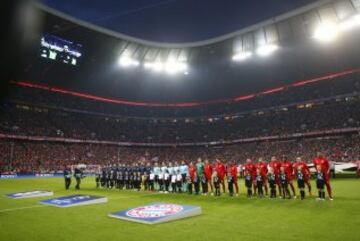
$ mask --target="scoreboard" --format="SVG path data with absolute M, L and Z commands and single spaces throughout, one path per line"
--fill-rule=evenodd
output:
M 44 58 L 67 64 L 77 66 L 82 55 L 82 45 L 50 34 L 44 34 L 41 39 L 40 56 Z

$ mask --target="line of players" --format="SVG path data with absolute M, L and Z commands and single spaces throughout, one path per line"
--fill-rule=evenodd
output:
M 180 193 L 185 192 L 206 195 L 209 193 L 209 185 L 211 194 L 218 196 L 226 191 L 225 182 L 227 182 L 227 189 L 230 196 L 239 195 L 238 174 L 238 168 L 235 162 L 231 162 L 226 165 L 220 160 L 216 158 L 216 163 L 212 164 L 207 160 L 204 162 L 199 158 L 196 163 L 190 162 L 188 166 L 183 160 L 180 165 L 176 161 L 173 166 L 171 162 L 167 165 L 163 161 L 162 165 L 155 163 L 153 167 L 149 163 L 146 165 L 141 165 L 135 164 L 132 166 L 121 165 L 116 167 L 107 167 L 98 172 L 96 176 L 96 183 L 97 187 L 141 190 L 142 185 L 147 191 L 158 191 L 163 193 L 176 192 Z M 311 174 L 309 169 L 306 163 L 302 161 L 299 156 L 294 164 L 284 156 L 280 162 L 273 156 L 268 164 L 261 157 L 256 164 L 252 160 L 247 159 L 243 169 L 248 198 L 256 196 L 261 198 L 268 194 L 270 188 L 270 198 L 277 198 L 277 192 L 280 198 L 296 198 L 294 182 L 297 181 L 301 199 L 305 199 L 305 187 L 306 185 L 311 196 L 311 186 L 310 182 Z M 326 186 L 330 201 L 332 199 L 332 195 L 330 183 L 329 166 L 328 160 L 319 152 L 313 162 L 316 169 L 316 183 L 320 200 L 324 200 L 325 196 L 324 187 Z

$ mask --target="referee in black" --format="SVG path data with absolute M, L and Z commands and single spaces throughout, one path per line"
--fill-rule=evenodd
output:
M 67 166 L 65 166 L 64 172 L 65 188 L 67 190 L 68 190 L 71 184 L 71 169 Z
M 76 167 L 74 171 L 74 176 L 76 180 L 76 184 L 75 189 L 78 190 L 80 189 L 81 180 L 83 176 L 83 174 L 82 170 L 78 167 Z

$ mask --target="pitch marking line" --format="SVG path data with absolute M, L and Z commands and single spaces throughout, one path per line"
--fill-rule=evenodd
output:
M 31 209 L 36 208 L 45 207 L 45 205 L 34 205 L 32 206 L 20 207 L 16 208 L 4 209 L 0 209 L 0 213 L 5 212 L 18 211 L 16 210 Z

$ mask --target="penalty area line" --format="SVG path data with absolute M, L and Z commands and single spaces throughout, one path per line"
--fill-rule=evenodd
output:
M 45 205 L 34 205 L 32 206 L 28 206 L 15 208 L 5 209 L 0 209 L 0 213 L 7 212 L 16 211 L 26 209 L 31 209 L 36 208 L 45 207 Z

